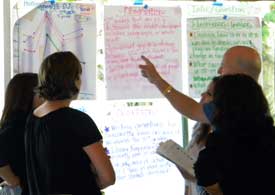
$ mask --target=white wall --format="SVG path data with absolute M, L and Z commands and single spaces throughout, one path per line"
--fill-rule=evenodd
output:
M 3 25 L 4 19 L 4 15 L 3 11 L 4 1 L 2 1 L 0 5 L 0 14 L 1 12 L 0 21 L 0 114 L 1 116 L 2 112 L 4 97 L 4 78 L 3 80 L 4 76 L 4 32 L 3 34 L 4 30 Z

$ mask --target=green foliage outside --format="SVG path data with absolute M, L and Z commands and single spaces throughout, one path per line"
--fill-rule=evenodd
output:
M 273 117 L 274 119 L 275 117 L 274 96 L 274 67 L 275 63 L 274 61 L 275 45 L 274 47 L 275 41 L 275 35 L 274 37 L 275 31 L 274 27 L 275 25 L 275 3 L 274 3 L 270 5 L 270 12 L 267 13 L 264 17 L 262 23 L 262 33 L 263 49 L 262 53 L 263 67 L 263 89 L 266 96 L 270 105 L 270 110 Z

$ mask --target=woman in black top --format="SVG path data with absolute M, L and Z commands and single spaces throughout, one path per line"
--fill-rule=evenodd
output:
M 197 179 L 199 185 L 205 186 L 208 191 L 212 194 L 237 195 L 268 195 L 275 194 L 275 187 L 274 183 L 275 179 L 275 145 L 273 121 L 270 115 L 267 101 L 260 86 L 249 76 L 239 74 L 224 76 L 215 82 L 213 101 L 215 108 L 213 121 L 211 121 L 215 129 L 209 136 L 207 141 L 206 148 L 199 153 L 199 157 L 194 167 Z
M 25 144 L 26 148 L 27 171 L 30 193 L 30 195 L 64 194 L 81 195 L 101 195 L 100 190 L 115 183 L 115 174 L 111 163 L 102 145 L 102 137 L 96 125 L 90 117 L 84 113 L 69 107 L 71 101 L 77 97 L 80 88 L 81 82 L 80 78 L 82 69 L 79 60 L 70 52 L 57 52 L 47 57 L 41 64 L 39 75 L 39 85 L 37 91 L 46 101 L 36 109 L 28 119 Z
M 4 180 L 6 185 L 13 187 L 21 185 L 22 189 L 22 194 L 24 195 L 28 194 L 27 184 L 26 179 L 25 158 L 24 145 L 24 140 L 25 124 L 27 116 L 35 106 L 36 106 L 40 103 L 34 93 L 34 89 L 38 83 L 38 79 L 37 74 L 29 73 L 22 73 L 14 76 L 9 83 L 6 90 L 5 97 L 5 102 L 1 120 L 0 123 L 0 177 Z

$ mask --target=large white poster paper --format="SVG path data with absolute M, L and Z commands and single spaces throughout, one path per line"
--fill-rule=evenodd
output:
M 188 49 L 189 80 L 190 95 L 194 97 L 200 97 L 201 92 L 205 91 L 208 84 L 217 73 L 218 68 L 221 64 L 224 52 L 232 46 L 243 45 L 255 48 L 261 54 L 261 27 L 259 19 L 255 17 L 231 17 L 223 16 L 225 17 L 207 18 L 200 18 L 188 19 L 187 23 Z
M 114 99 L 149 98 L 157 98 L 162 96 L 155 87 L 142 77 L 138 65 L 144 63 L 141 59 L 141 54 L 147 57 L 153 62 L 160 73 L 165 79 L 179 90 L 181 90 L 181 11 L 180 7 L 150 7 L 146 8 L 142 7 L 112 6 L 105 6 L 104 22 L 105 40 L 106 77 L 107 85 L 107 99 Z
M 93 102 L 93 104 L 82 101 L 74 102 L 72 106 L 79 109 L 90 115 L 95 121 L 102 133 L 103 137 L 103 145 L 108 149 L 116 174 L 116 181 L 115 185 L 111 186 L 104 190 L 106 195 L 122 195 L 126 194 L 137 195 L 168 195 L 166 194 L 180 195 L 184 194 L 184 180 L 177 168 L 170 162 L 155 153 L 159 143 L 171 139 L 175 140 L 178 144 L 182 145 L 183 135 L 181 115 L 165 100 L 156 100 L 151 103 L 148 102 L 143 105 L 139 102 L 130 102 L 128 103 L 121 101 L 114 103 L 116 101 L 100 102 Z
M 80 98 L 95 99 L 96 67 L 96 21 L 95 6 L 94 4 L 54 3 L 47 2 L 39 5 L 39 6 L 18 20 L 15 25 L 14 30 L 13 51 L 14 73 L 29 72 L 38 72 L 41 63 L 44 58 L 53 53 L 59 51 L 72 51 L 79 59 L 82 66 L 82 87 L 80 93 Z

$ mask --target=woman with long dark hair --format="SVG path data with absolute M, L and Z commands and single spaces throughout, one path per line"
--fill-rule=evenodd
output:
M 275 145 L 273 119 L 271 117 L 269 111 L 268 103 L 261 88 L 253 78 L 240 74 L 235 75 L 228 75 L 222 77 L 215 83 L 213 101 L 214 111 L 211 123 L 215 129 L 208 137 L 206 148 L 199 153 L 198 160 L 195 165 L 195 171 L 197 179 L 199 185 L 205 186 L 210 194 L 241 195 L 275 194 L 275 169 L 274 165 L 275 161 Z
M 22 73 L 14 76 L 10 81 L 7 87 L 5 94 L 5 100 L 4 107 L 0 123 L 0 177 L 4 180 L 2 192 L 7 188 L 12 187 L 15 191 L 20 191 L 19 186 L 22 188 L 22 195 L 28 194 L 28 191 L 26 178 L 25 157 L 24 146 L 24 142 L 25 124 L 27 116 L 31 111 L 35 107 L 40 103 L 37 97 L 34 92 L 34 88 L 38 85 L 38 78 L 37 74 L 31 73 Z

